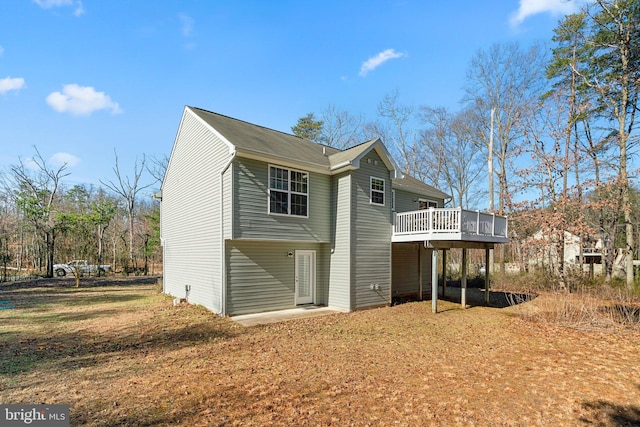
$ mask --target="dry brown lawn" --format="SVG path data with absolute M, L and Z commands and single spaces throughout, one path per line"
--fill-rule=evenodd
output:
M 607 332 L 579 330 L 524 320 L 514 313 L 519 309 L 478 307 L 462 311 L 453 303 L 441 302 L 442 313 L 432 314 L 430 302 L 409 303 L 397 306 L 247 328 L 195 306 L 173 306 L 169 297 L 159 294 L 153 280 L 86 280 L 81 288 L 75 289 L 72 278 L 0 285 L 0 300 L 11 301 L 15 308 L 0 311 L 0 403 L 70 404 L 72 425 L 259 425 L 415 425 L 476 426 L 640 425 L 640 333 L 630 329 Z

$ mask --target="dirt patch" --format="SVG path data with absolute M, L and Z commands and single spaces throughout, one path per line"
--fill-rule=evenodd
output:
M 640 334 L 633 330 L 611 333 L 578 330 L 523 320 L 511 308 L 475 307 L 462 311 L 456 303 L 440 301 L 441 313 L 432 314 L 430 301 L 246 328 L 192 305 L 173 306 L 171 299 L 158 293 L 153 280 L 129 279 L 86 282 L 77 290 L 70 278 L 0 286 L 0 300 L 9 300 L 17 308 L 0 311 L 0 400 L 4 403 L 62 403 L 71 405 L 72 425 L 459 425 L 497 426 L 560 425 L 640 425 Z

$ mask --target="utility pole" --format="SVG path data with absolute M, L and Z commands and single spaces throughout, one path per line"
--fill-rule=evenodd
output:
M 494 213 L 494 184 L 493 180 L 494 176 L 493 167 L 493 146 L 494 124 L 495 107 L 491 109 L 490 131 L 488 151 L 488 173 L 489 195 L 489 212 Z M 486 260 L 487 263 L 486 268 L 486 277 L 489 278 L 489 272 L 494 273 L 494 251 L 491 249 Z M 488 290 L 488 282 L 484 285 Z
M 489 194 L 489 212 L 494 213 L 494 184 L 493 180 L 494 176 L 493 169 L 493 146 L 494 124 L 494 120 L 495 108 L 491 109 L 490 133 L 489 137 L 488 156 L 488 172 Z

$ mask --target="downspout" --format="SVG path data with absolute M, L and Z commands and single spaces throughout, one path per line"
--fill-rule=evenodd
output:
M 224 183 L 223 178 L 225 173 L 231 165 L 237 153 L 235 149 L 233 149 L 227 162 L 220 173 L 220 200 L 221 204 L 220 221 L 220 258 L 221 274 L 220 278 L 221 290 L 221 310 L 220 315 L 225 316 L 226 314 L 226 272 L 224 226 L 224 208 L 225 204 L 224 199 Z
M 162 293 L 166 293 L 166 289 L 164 280 L 165 276 L 166 255 L 165 244 L 165 240 L 163 236 L 164 227 L 163 226 L 163 219 L 164 215 L 162 213 L 163 209 L 162 198 L 162 185 L 160 190 L 153 194 L 152 198 L 158 201 L 159 205 L 159 215 L 160 239 L 160 243 L 162 250 Z

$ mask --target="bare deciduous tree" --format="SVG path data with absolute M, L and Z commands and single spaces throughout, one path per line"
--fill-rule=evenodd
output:
M 510 44 L 495 44 L 487 50 L 479 50 L 472 59 L 467 73 L 466 100 L 469 107 L 476 111 L 478 122 L 483 124 L 481 137 L 484 144 L 488 149 L 491 136 L 490 111 L 495 110 L 494 143 L 493 148 L 497 166 L 499 212 L 503 214 L 510 200 L 508 164 L 514 153 L 514 146 L 522 136 L 522 122 L 525 116 L 532 111 L 533 102 L 538 98 L 544 86 L 544 70 L 545 60 L 542 47 L 536 45 L 525 51 L 516 43 Z
M 411 127 L 411 123 L 414 117 L 414 107 L 409 105 L 403 105 L 399 104 L 399 94 L 397 90 L 385 96 L 378 106 L 378 112 L 379 116 L 386 120 L 387 124 L 380 126 L 373 127 L 380 135 L 384 136 L 383 140 L 387 146 L 392 147 L 399 156 L 403 164 L 404 170 L 407 174 L 411 172 L 411 167 L 416 149 L 415 145 L 417 138 L 416 132 Z
M 157 183 L 162 183 L 169 162 L 169 158 L 166 154 L 162 156 L 153 156 L 149 157 L 149 162 L 147 165 L 147 172 L 155 179 Z
M 142 185 L 140 180 L 145 169 L 146 157 L 143 155 L 141 160 L 135 159 L 132 177 L 123 174 L 121 170 L 117 153 L 114 150 L 115 162 L 113 169 L 115 176 L 115 180 L 101 181 L 105 186 L 122 198 L 124 202 L 128 220 L 128 247 L 129 253 L 127 269 L 134 265 L 134 252 L 135 220 L 137 201 L 140 192 L 152 186 L 153 184 Z
M 453 114 L 442 108 L 421 107 L 421 113 L 422 119 L 429 127 L 422 132 L 420 148 L 421 168 L 427 176 L 427 180 L 440 187 L 448 189 L 452 196 L 453 205 L 467 208 L 478 200 L 483 195 L 483 191 L 471 192 L 483 168 L 480 147 L 476 142 L 477 138 L 473 116 L 466 110 Z
M 43 237 L 46 250 L 46 277 L 53 277 L 53 271 L 55 247 L 55 242 L 58 229 L 54 210 L 58 195 L 58 190 L 62 179 L 70 174 L 66 172 L 66 163 L 56 168 L 49 166 L 38 150 L 34 147 L 36 153 L 29 161 L 31 166 L 27 166 L 21 159 L 18 165 L 10 166 L 15 184 L 15 195 L 17 204 L 24 213 L 25 217 Z
M 321 116 L 323 124 L 321 132 L 321 141 L 329 146 L 341 149 L 345 149 L 356 145 L 363 142 L 364 137 L 363 132 L 364 119 L 362 115 L 354 115 L 345 110 L 339 110 L 334 105 L 330 105 L 322 111 Z

